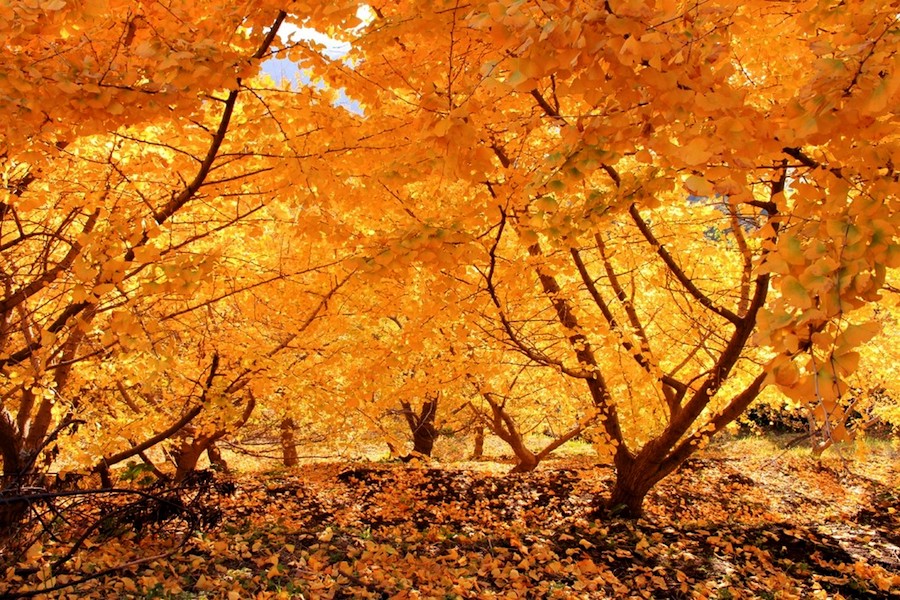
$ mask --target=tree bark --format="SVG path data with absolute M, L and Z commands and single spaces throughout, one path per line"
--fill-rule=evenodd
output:
M 174 477 L 174 481 L 180 483 L 192 472 L 196 469 L 197 464 L 204 451 L 212 444 L 212 440 L 206 437 L 201 437 L 190 441 L 184 440 L 175 454 L 174 459 L 176 467 L 176 471 Z
M 643 502 L 648 492 L 661 477 L 657 477 L 645 460 L 635 460 L 625 449 L 621 448 L 616 452 L 614 459 L 616 470 L 616 478 L 611 494 L 599 511 L 606 517 L 618 517 L 632 519 L 640 517 L 643 513 Z
M 517 460 L 517 463 L 510 472 L 515 473 L 521 473 L 533 471 L 540 462 L 540 457 L 529 449 L 526 445 L 523 437 L 516 427 L 515 422 L 503 406 L 494 399 L 490 393 L 482 395 L 491 407 L 492 415 L 486 422 L 491 431 L 509 445 Z
M 255 408 L 256 400 L 252 393 L 248 393 L 248 400 L 241 417 L 228 428 L 217 429 L 214 433 L 190 438 L 191 432 L 186 430 L 187 437 L 183 440 L 175 456 L 176 470 L 174 481 L 181 482 L 191 472 L 195 470 L 200 457 L 204 451 L 208 452 L 212 465 L 225 464 L 221 459 L 221 455 L 218 455 L 218 459 L 214 458 L 218 453 L 214 448 L 215 443 L 228 434 L 230 430 L 235 430 L 245 425 Z
M 435 424 L 438 402 L 437 397 L 424 401 L 418 416 L 414 413 L 409 403 L 403 402 L 404 415 L 410 428 L 413 439 L 413 454 L 409 458 L 417 454 L 430 457 L 432 453 L 434 444 L 438 434 Z
M 472 460 L 479 460 L 483 459 L 485 434 L 484 427 L 475 427 L 475 434 L 474 447 L 472 456 Z
M 209 459 L 211 468 L 220 472 L 221 473 L 227 473 L 230 471 L 227 463 L 223 457 L 220 450 L 214 441 L 207 448 L 206 452 Z
M 533 471 L 539 463 L 539 460 L 535 454 L 522 444 L 513 445 L 513 450 L 518 461 L 516 465 L 509 473 L 524 473 Z
M 298 463 L 298 457 L 294 435 L 295 424 L 291 418 L 284 418 L 281 424 L 281 444 L 283 465 L 286 467 L 295 467 Z
M 604 516 L 631 519 L 640 518 L 643 513 L 643 503 L 646 496 L 653 484 L 647 482 L 631 473 L 621 475 L 617 474 L 615 485 L 605 507 Z
M 20 437 L 18 435 L 16 429 L 13 425 L 7 418 L 5 414 L 0 414 L 0 456 L 3 462 L 3 474 L 6 478 L 18 475 L 22 469 L 21 452 L 23 450 Z
M 0 455 L 3 461 L 3 478 L 0 482 L 0 489 L 12 488 L 17 479 L 22 476 L 22 462 L 20 454 L 21 446 L 20 441 L 15 434 L 15 430 L 11 423 L 6 419 L 6 415 L 0 414 Z M 17 524 L 21 522 L 27 511 L 27 505 L 24 501 L 0 505 L 0 540 L 7 536 L 15 534 Z

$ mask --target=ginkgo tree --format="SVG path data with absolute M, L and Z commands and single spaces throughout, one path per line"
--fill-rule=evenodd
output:
M 648 490 L 742 412 L 768 383 L 833 417 L 859 359 L 858 348 L 877 334 L 878 325 L 851 314 L 878 300 L 888 270 L 900 264 L 897 207 L 898 6 L 872 0 L 841 2 L 610 0 L 603 3 L 517 0 L 302 3 L 132 2 L 85 3 L 49 1 L 5 5 L 0 100 L 10 116 L 0 127 L 5 189 L 0 205 L 2 255 L 0 452 L 7 475 L 30 469 L 39 453 L 84 416 L 118 421 L 98 408 L 108 393 L 155 415 L 148 428 L 109 440 L 93 459 L 112 463 L 178 431 L 212 403 L 183 449 L 191 456 L 251 418 L 252 396 L 222 394 L 223 377 L 273 405 L 266 414 L 289 419 L 284 390 L 328 390 L 315 398 L 338 414 L 358 406 L 363 387 L 377 410 L 423 402 L 457 409 L 476 394 L 488 420 L 515 404 L 515 370 L 526 364 L 536 387 L 542 372 L 565 399 L 569 433 L 593 423 L 618 475 L 606 508 L 637 516 Z M 305 382 L 291 382 L 292 366 L 312 355 L 294 336 L 327 307 L 334 313 Z M 283 22 L 349 42 L 348 55 L 332 61 L 313 40 L 278 37 Z M 257 74 L 270 56 L 294 61 L 311 85 L 280 84 Z M 284 245 L 297 244 L 290 268 L 271 258 Z M 364 360 L 374 334 L 383 336 L 375 361 Z M 512 351 L 519 364 L 489 364 Z M 154 360 L 156 379 L 137 381 Z M 339 106 L 344 95 L 358 104 L 358 112 Z M 86 409 L 68 386 L 86 390 Z M 404 347 L 391 357 L 391 340 Z
M 84 422 L 101 392 L 123 397 L 137 378 L 128 381 L 129 371 L 152 378 L 161 369 L 179 369 L 160 354 L 184 350 L 160 339 L 174 339 L 166 320 L 188 305 L 205 309 L 241 290 L 253 290 L 268 281 L 282 284 L 296 274 L 336 264 L 337 247 L 325 243 L 319 255 L 293 255 L 296 264 L 265 273 L 241 263 L 240 256 L 222 251 L 222 232 L 238 223 L 248 223 L 256 236 L 272 232 L 255 220 L 262 216 L 285 224 L 277 236 L 288 242 L 290 230 L 313 224 L 312 240 L 332 231 L 335 223 L 304 203 L 316 194 L 316 172 L 331 177 L 322 162 L 304 169 L 307 154 L 308 137 L 321 128 L 314 105 L 329 102 L 334 93 L 311 87 L 300 90 L 279 89 L 267 78 L 252 80 L 262 61 L 283 46 L 276 33 L 286 20 L 318 16 L 324 24 L 355 24 L 354 10 L 336 11 L 323 6 L 302 17 L 292 17 L 264 1 L 237 7 L 202 2 L 169 7 L 154 3 L 108 2 L 103 10 L 90 3 L 13 3 L 6 7 L 2 100 L 10 116 L 0 127 L 0 148 L 5 184 L 0 205 L 3 298 L 0 302 L 0 368 L 3 372 L 0 448 L 5 476 L 25 476 L 60 433 Z M 304 309 L 295 307 L 288 330 L 296 330 L 347 271 L 312 284 L 316 298 Z M 194 376 L 208 392 L 216 375 L 216 361 L 192 365 L 207 374 Z M 284 340 L 248 350 L 251 363 Z M 308 44 L 295 44 L 292 52 L 318 57 Z M 129 366 L 136 351 L 152 359 Z M 309 298 L 295 288 L 283 292 L 294 299 Z M 224 264 L 230 270 L 226 278 L 213 276 Z M 90 383 L 97 374 L 107 375 L 101 386 Z M 272 171 L 287 161 L 295 168 Z
M 877 298 L 887 269 L 898 265 L 896 198 L 897 7 L 864 0 L 842 4 L 814 1 L 790 5 L 762 0 L 744 3 L 613 0 L 602 4 L 510 1 L 372 4 L 373 19 L 357 36 L 347 63 L 331 65 L 328 76 L 361 103 L 366 119 L 360 127 L 368 144 L 403 138 L 411 152 L 371 153 L 369 180 L 415 210 L 407 226 L 464 234 L 488 256 L 484 283 L 495 304 L 497 322 L 523 354 L 583 382 L 614 455 L 618 480 L 607 505 L 639 515 L 646 491 L 745 409 L 765 383 L 776 383 L 805 401 L 834 407 L 856 362 L 856 348 L 877 333 L 876 325 L 848 322 L 846 315 Z M 531 298 L 544 302 L 553 321 L 528 331 L 509 312 L 496 277 L 508 259 L 510 235 L 520 247 L 514 260 L 530 274 Z M 628 280 L 628 272 L 658 271 L 657 275 Z M 637 410 L 629 411 L 624 393 L 635 399 Z M 448 245 L 445 254 L 471 260 Z

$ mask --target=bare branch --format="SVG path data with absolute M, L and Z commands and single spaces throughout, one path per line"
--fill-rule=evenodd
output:
M 647 241 L 663 261 L 669 270 L 694 299 L 706 308 L 736 325 L 741 322 L 741 317 L 727 309 L 716 305 L 708 296 L 704 294 L 684 272 L 669 252 L 654 235 L 648 225 L 640 215 L 636 205 L 632 204 L 629 208 L 629 214 Z

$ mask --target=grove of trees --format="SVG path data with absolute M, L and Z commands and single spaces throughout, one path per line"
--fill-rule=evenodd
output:
M 900 179 L 900 2 L 880 0 L 710 0 L 285 2 L 15 0 L 0 8 L 4 46 L 0 74 L 2 192 L 0 198 L 0 446 L 5 491 L 45 471 L 98 473 L 107 483 L 115 466 L 140 460 L 160 476 L 179 480 L 195 469 L 203 453 L 221 463 L 220 446 L 255 435 L 282 443 L 286 464 L 296 461 L 295 438 L 350 448 L 363 432 L 376 433 L 399 455 L 428 454 L 441 431 L 491 432 L 509 444 L 518 471 L 530 470 L 564 442 L 586 436 L 616 467 L 616 484 L 595 510 L 638 517 L 647 492 L 757 401 L 802 405 L 821 447 L 850 438 L 851 413 L 900 425 L 894 372 Z M 296 67 L 298 77 L 276 81 L 267 68 L 276 59 Z M 530 447 L 525 431 L 550 431 L 548 446 Z M 22 515 L 3 509 L 4 527 Z

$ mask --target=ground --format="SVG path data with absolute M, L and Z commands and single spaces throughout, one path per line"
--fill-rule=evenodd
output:
M 496 462 L 442 464 L 438 463 L 317 462 L 293 469 L 235 476 L 235 491 L 218 499 L 223 517 L 218 526 L 190 539 L 181 553 L 140 565 L 125 573 L 88 582 L 69 597 L 192 598 L 900 598 L 900 498 L 897 453 L 888 449 L 862 460 L 827 457 L 820 461 L 797 453 L 777 455 L 757 452 L 748 442 L 732 442 L 729 446 L 706 450 L 657 487 L 648 497 L 645 517 L 635 522 L 616 519 L 600 521 L 587 518 L 592 501 L 608 492 L 614 474 L 608 467 L 597 467 L 586 457 L 571 457 L 545 462 L 534 474 L 504 475 L 510 465 Z

